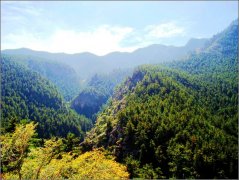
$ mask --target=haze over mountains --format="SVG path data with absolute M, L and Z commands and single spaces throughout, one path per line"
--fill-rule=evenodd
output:
M 20 49 L 7 50 L 3 50 L 2 53 L 10 55 L 22 55 L 35 57 L 42 58 L 59 62 L 66 64 L 72 67 L 79 75 L 83 79 L 88 78 L 96 73 L 110 73 L 113 69 L 126 68 L 132 68 L 142 64 L 153 64 L 167 62 L 180 59 L 195 51 L 197 51 L 204 46 L 208 39 L 192 39 L 184 46 L 180 47 L 172 46 L 168 46 L 157 44 L 151 45 L 147 47 L 138 49 L 131 53 L 121 52 L 113 52 L 104 56 L 98 56 L 88 52 L 84 53 L 75 54 L 55 53 L 44 52 L 40 51 L 36 51 L 29 49 L 24 48 Z

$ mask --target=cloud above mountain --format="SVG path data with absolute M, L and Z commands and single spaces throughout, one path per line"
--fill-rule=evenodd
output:
M 79 31 L 68 29 L 58 29 L 52 33 L 49 37 L 45 38 L 40 37 L 37 33 L 33 34 L 26 31 L 19 31 L 19 33 L 9 34 L 4 38 L 7 43 L 2 44 L 3 48 L 7 49 L 10 48 L 17 48 L 20 46 L 33 49 L 39 50 L 43 50 L 53 52 L 65 52 L 69 53 L 84 52 L 92 52 L 98 55 L 104 55 L 111 52 L 115 51 L 119 51 L 130 52 L 138 48 L 151 44 L 155 38 L 169 38 L 178 35 L 182 35 L 184 31 L 183 28 L 178 26 L 173 23 L 165 23 L 167 24 L 151 25 L 146 27 L 141 30 L 136 30 L 131 27 L 122 27 L 118 26 L 104 25 L 91 29 L 87 31 Z M 134 41 L 133 45 L 125 47 L 121 42 L 126 41 L 130 39 Z

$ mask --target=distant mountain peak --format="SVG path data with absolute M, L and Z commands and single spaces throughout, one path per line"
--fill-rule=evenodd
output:
M 219 53 L 230 54 L 235 52 L 233 51 L 237 51 L 238 45 L 238 20 L 234 20 L 234 21 L 230 23 L 230 24 L 226 29 L 219 33 L 213 36 L 207 43 L 204 48 L 205 51 L 207 52 L 211 52 L 213 51 Z M 231 48 L 228 48 L 229 47 Z

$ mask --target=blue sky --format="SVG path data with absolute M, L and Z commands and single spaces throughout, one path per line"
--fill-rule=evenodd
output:
M 124 1 L 93 2 L 79 1 L 66 2 L 62 1 L 42 1 L 38 2 L 24 1 L 17 2 L 11 1 L 1 1 L 1 49 L 10 49 L 26 47 L 36 50 L 42 50 L 52 52 L 79 53 L 88 51 L 99 55 L 103 55 L 115 51 L 132 51 L 138 48 L 153 44 L 160 44 L 180 46 L 184 45 L 191 38 L 208 38 L 221 31 L 227 27 L 230 23 L 238 17 L 238 1 L 178 1 L 180 2 L 173 1 L 165 2 L 153 1 L 149 2 L 145 1 L 132 1 L 128 2 Z

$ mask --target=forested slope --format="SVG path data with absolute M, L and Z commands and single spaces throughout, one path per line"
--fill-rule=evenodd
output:
M 40 137 L 60 136 L 63 137 L 67 135 L 69 131 L 82 137 L 83 137 L 83 132 L 90 128 L 90 123 L 88 119 L 75 113 L 67 107 L 62 97 L 57 90 L 55 86 L 47 80 L 43 78 L 37 73 L 30 70 L 21 65 L 18 64 L 7 57 L 2 55 L 1 60 L 1 72 L 2 78 L 1 85 L 2 89 L 1 110 L 1 130 L 8 132 L 14 129 L 15 124 L 20 122 L 20 120 L 25 119 L 28 121 L 34 121 L 39 123 L 37 131 Z
M 203 49 L 200 53 L 195 53 L 190 56 L 183 61 L 179 61 L 174 63 L 168 64 L 171 67 L 183 70 L 191 74 L 202 75 L 200 76 L 206 77 L 205 80 L 209 81 L 209 80 L 213 81 L 212 79 L 216 79 L 224 81 L 233 81 L 237 87 L 237 81 L 236 83 L 238 68 L 238 20 L 236 20 L 231 23 L 229 27 L 222 32 L 218 34 L 213 36 L 206 44 Z
M 11 60 L 21 64 L 30 69 L 38 73 L 43 77 L 49 80 L 55 85 L 66 101 L 70 101 L 74 98 L 76 97 L 80 90 L 81 82 L 80 84 L 80 79 L 74 69 L 69 66 L 66 64 L 55 61 L 42 58 L 36 56 L 24 55 L 12 55 L 4 54 L 1 56 L 4 56 Z
M 131 177 L 154 178 L 238 178 L 238 172 L 238 92 L 237 85 L 238 81 L 237 60 L 238 24 L 234 21 L 226 30 L 212 38 L 210 43 L 204 47 L 204 51 L 191 55 L 181 63 L 168 65 L 174 69 L 158 66 L 143 66 L 134 71 L 134 75 L 118 88 L 107 108 L 99 115 L 95 126 L 88 134 L 83 144 L 86 150 L 95 147 L 104 147 L 115 153 L 119 161 L 126 164 L 131 174 Z

